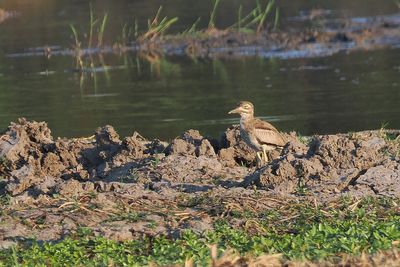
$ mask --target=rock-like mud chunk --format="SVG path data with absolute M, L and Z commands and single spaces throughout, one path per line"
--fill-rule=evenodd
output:
M 48 150 L 52 148 L 53 140 L 50 130 L 45 122 L 29 122 L 24 119 L 19 119 L 17 123 L 12 123 L 2 137 L 0 144 L 0 155 L 2 161 L 6 163 L 8 172 L 4 173 L 8 183 L 5 189 L 12 195 L 19 194 L 36 184 L 41 183 L 45 178 L 47 170 L 53 174 L 65 168 L 60 165 L 49 168 L 49 163 L 58 157 L 55 155 L 49 155 L 49 158 L 44 158 L 47 154 Z
M 273 189 L 278 192 L 286 194 L 295 193 L 300 190 L 307 189 L 317 192 L 326 191 L 344 192 L 349 190 L 349 188 L 357 184 L 369 184 L 376 189 L 375 193 L 386 192 L 395 192 L 400 193 L 400 188 L 397 188 L 397 179 L 400 179 L 399 174 L 396 170 L 381 167 L 387 160 L 391 161 L 394 165 L 398 166 L 394 159 L 390 160 L 383 150 L 385 149 L 386 143 L 379 135 L 368 133 L 360 133 L 353 135 L 347 135 L 341 134 L 335 135 L 315 136 L 308 145 L 292 139 L 285 147 L 280 158 L 271 162 L 269 165 L 255 172 L 247 177 L 244 181 L 244 185 L 248 185 L 254 183 L 263 188 Z
M 256 153 L 241 140 L 239 126 L 233 126 L 228 128 L 225 133 L 221 136 L 221 140 L 220 144 L 221 148 L 219 152 L 219 156 L 224 163 L 230 166 L 237 164 L 239 165 L 243 164 L 248 165 L 253 164 L 256 158 Z
M 177 138 L 175 138 L 167 148 L 166 151 L 167 154 L 191 155 L 199 157 L 202 156 L 215 157 L 216 155 L 214 148 L 208 139 L 203 137 L 197 130 L 188 130 L 181 135 Z
M 365 174 L 361 175 L 357 180 L 357 184 L 361 185 L 365 185 L 369 187 L 375 194 L 389 196 L 393 196 L 395 197 L 399 196 L 400 188 L 400 171 L 399 166 L 395 166 L 391 165 L 382 165 L 371 168 L 367 170 Z

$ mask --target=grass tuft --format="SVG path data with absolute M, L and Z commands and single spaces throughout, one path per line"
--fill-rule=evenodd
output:
M 200 16 L 190 27 L 182 32 L 183 35 L 192 35 L 198 32 L 198 29 L 197 29 L 199 22 L 200 24 L 201 19 Z
M 212 10 L 210 14 L 210 17 L 208 25 L 208 29 L 214 29 L 215 27 L 216 14 L 220 1 L 221 0 L 212 0 L 213 2 L 213 6 Z
M 91 49 L 93 46 L 94 33 L 97 32 L 97 40 L 96 47 L 99 48 L 103 46 L 103 42 L 105 30 L 108 18 L 108 14 L 106 13 L 104 14 L 100 24 L 97 28 L 96 26 L 100 20 L 94 16 L 92 5 L 90 3 L 90 5 L 89 30 L 88 28 L 89 33 L 86 41 L 86 45 L 88 49 Z M 83 42 L 81 41 L 79 32 L 77 28 L 72 24 L 70 24 L 70 28 L 74 38 L 75 42 L 74 48 L 77 50 L 81 48 L 83 44 Z
M 88 34 L 80 33 L 80 30 L 73 24 L 69 25 L 74 41 L 73 46 L 77 55 L 77 64 L 81 70 L 87 69 L 90 64 L 86 64 L 82 58 L 83 53 L 94 54 L 92 53 L 100 52 L 104 45 L 104 37 L 108 20 L 108 15 L 106 12 L 103 17 L 97 18 L 94 13 L 92 5 L 90 3 Z M 136 18 L 133 25 L 123 24 L 120 38 L 118 38 L 120 42 L 113 46 L 124 50 L 124 45 L 127 45 L 131 36 L 137 41 L 152 41 L 157 38 L 165 35 L 166 33 L 179 19 L 178 17 L 167 18 L 167 16 L 161 17 L 163 6 L 160 6 L 152 19 L 148 19 L 147 28 L 144 32 L 141 32 Z M 256 0 L 256 7 L 243 17 L 243 7 L 240 5 L 237 18 L 237 22 L 221 31 L 232 30 L 236 30 L 239 32 L 255 32 L 258 34 L 269 28 L 268 18 L 273 11 L 275 6 L 275 0 L 265 0 L 265 3 L 260 2 L 260 0 Z M 192 25 L 177 35 L 197 35 L 204 34 L 204 36 L 215 33 L 216 27 L 217 11 L 222 0 L 212 0 L 213 4 L 207 28 L 205 29 L 199 29 L 200 17 L 196 19 Z M 279 9 L 275 7 L 275 13 L 273 29 L 277 29 L 279 21 Z M 83 51 L 83 47 L 96 51 Z
M 174 17 L 170 19 L 167 18 L 169 17 L 165 17 L 160 20 L 160 15 L 162 10 L 162 6 L 160 6 L 155 16 L 152 20 L 148 20 L 148 27 L 147 32 L 146 32 L 138 39 L 153 39 L 160 36 L 164 35 L 167 30 L 174 24 L 178 21 L 178 17 Z
M 258 34 L 267 28 L 268 24 L 267 23 L 267 18 L 272 12 L 275 5 L 275 0 L 269 0 L 265 3 L 263 8 L 263 4 L 258 0 L 256 2 L 256 7 L 250 11 L 246 16 L 242 16 L 242 6 L 239 5 L 237 22 L 230 26 L 229 29 L 236 29 L 241 32 L 251 32 L 255 31 Z M 274 27 L 273 28 L 275 31 L 278 27 L 279 21 L 279 9 L 277 6 L 275 9 Z

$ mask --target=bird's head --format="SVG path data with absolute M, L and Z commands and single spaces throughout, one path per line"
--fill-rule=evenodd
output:
M 238 103 L 237 107 L 229 112 L 227 113 L 229 114 L 233 114 L 235 113 L 240 114 L 240 115 L 242 118 L 251 117 L 254 115 L 254 108 L 253 104 L 247 101 L 242 101 Z

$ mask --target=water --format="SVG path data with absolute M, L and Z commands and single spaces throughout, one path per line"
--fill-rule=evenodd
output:
M 392 128 L 400 128 L 400 49 L 392 49 L 343 53 L 328 57 L 283 60 L 275 59 L 249 58 L 233 60 L 203 59 L 195 60 L 183 57 L 142 58 L 132 52 L 121 55 L 106 54 L 102 57 L 94 56 L 96 66 L 107 65 L 106 69 L 100 68 L 97 72 L 82 74 L 72 71 L 75 67 L 75 58 L 66 55 L 50 56 L 10 56 L 16 54 L 35 52 L 36 47 L 53 46 L 57 49 L 69 48 L 73 41 L 68 25 L 73 23 L 82 30 L 87 23 L 89 6 L 86 1 L 39 0 L 35 1 L 7 0 L 0 3 L 0 8 L 18 11 L 21 15 L 17 18 L 8 20 L 0 25 L 0 129 L 4 129 L 9 123 L 22 116 L 39 121 L 44 120 L 48 122 L 55 136 L 90 136 L 99 125 L 112 124 L 123 137 L 136 131 L 149 138 L 171 139 L 185 130 L 191 128 L 199 129 L 203 134 L 216 136 L 228 126 L 238 122 L 238 118 L 227 114 L 239 100 L 251 100 L 255 105 L 257 115 L 270 121 L 283 131 L 296 130 L 303 134 L 344 132 L 379 128 L 386 122 Z M 136 16 L 141 23 L 154 14 L 160 4 L 164 5 L 165 14 L 180 16 L 180 22 L 172 31 L 179 31 L 189 26 L 199 16 L 207 18 L 211 5 L 206 1 L 183 0 L 165 1 L 122 1 L 96 1 L 93 8 L 98 15 L 108 12 L 110 23 L 106 32 L 105 42 L 110 44 L 117 40 L 123 24 Z M 280 5 L 283 18 L 299 16 L 299 9 L 324 8 L 333 10 L 335 14 L 349 17 L 388 14 L 397 11 L 393 1 L 358 1 L 282 1 Z M 231 5 L 222 6 L 217 22 L 221 26 L 232 24 L 240 1 L 233 1 Z M 296 20 L 282 20 L 282 27 L 292 27 Z

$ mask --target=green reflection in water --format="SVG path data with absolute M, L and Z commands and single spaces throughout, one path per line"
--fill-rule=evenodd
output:
M 200 129 L 204 134 L 216 136 L 227 127 L 239 120 L 226 114 L 239 100 L 246 99 L 255 103 L 257 115 L 269 120 L 284 131 L 296 130 L 304 134 L 346 132 L 380 127 L 383 122 L 389 122 L 389 127 L 400 128 L 399 114 L 400 110 L 399 70 L 400 54 L 398 50 L 382 50 L 373 52 L 359 52 L 348 55 L 342 54 L 325 58 L 286 60 L 253 58 L 234 60 L 214 59 L 210 60 L 173 57 L 164 57 L 157 55 L 138 55 L 128 53 L 120 56 L 106 55 L 92 59 L 95 72 L 73 72 L 74 66 L 73 59 L 68 57 L 55 57 L 48 59 L 40 57 L 18 58 L 7 58 L 1 66 L 0 87 L 0 125 L 2 129 L 18 117 L 25 116 L 31 119 L 48 121 L 56 136 L 75 136 L 90 135 L 96 127 L 107 124 L 114 125 L 122 135 L 130 135 L 135 129 L 145 136 L 169 139 L 190 128 Z

